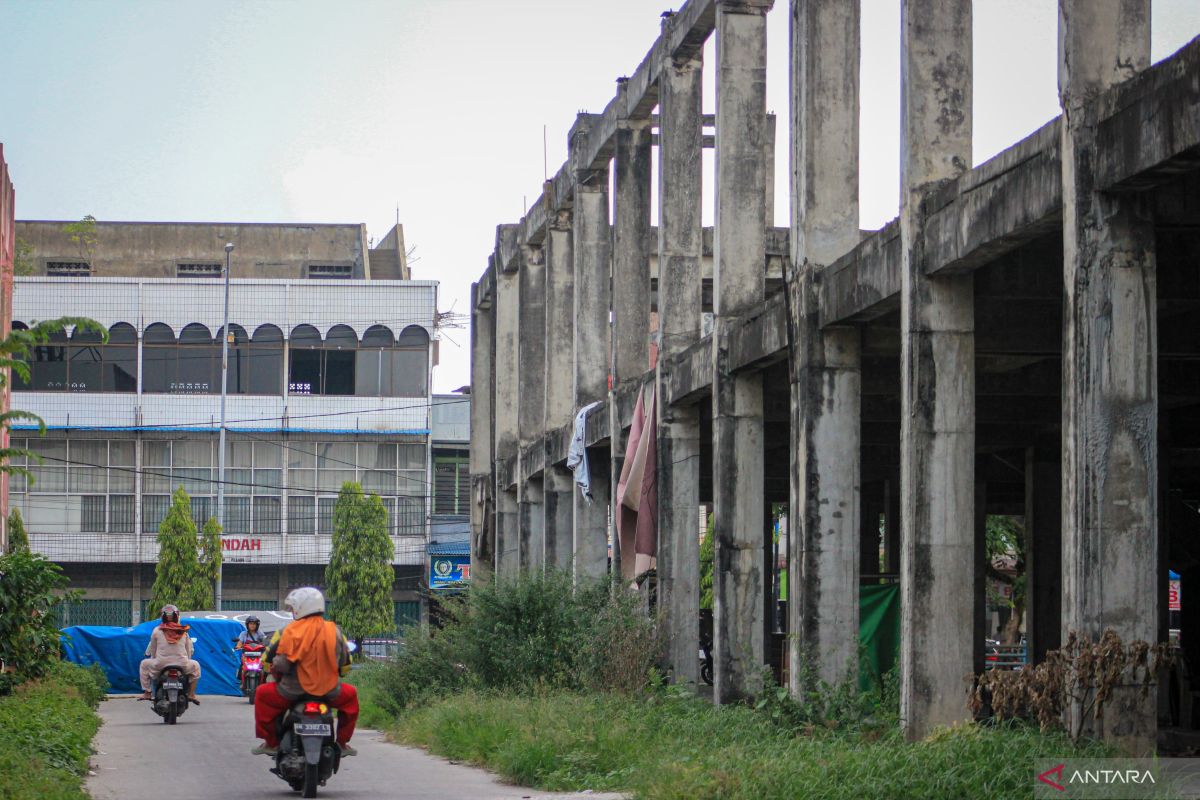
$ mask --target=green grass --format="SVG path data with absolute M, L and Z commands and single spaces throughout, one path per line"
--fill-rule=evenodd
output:
M 87 800 L 82 784 L 91 750 L 91 741 L 101 724 L 95 709 L 107 685 L 98 683 L 94 672 L 67 664 L 55 666 L 48 677 L 19 686 L 12 694 L 0 698 L 0 798 L 7 800 Z
M 843 798 L 1006 798 L 1032 797 L 1032 760 L 1042 757 L 1110 755 L 1110 751 L 1096 742 L 1075 748 L 1062 735 L 1045 735 L 1028 726 L 987 727 L 972 725 L 939 731 L 921 743 L 906 743 L 894 727 L 847 731 L 812 728 L 799 735 L 749 707 L 720 707 L 668 690 L 642 695 L 552 693 L 518 696 L 467 692 L 406 711 L 390 728 L 396 738 L 450 758 L 486 767 L 516 783 L 546 790 L 620 791 L 651 800 Z

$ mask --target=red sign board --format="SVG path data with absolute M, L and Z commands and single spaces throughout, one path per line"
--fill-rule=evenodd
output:
M 222 551 L 262 551 L 262 540 L 259 538 L 244 538 L 222 537 Z
M 1169 590 L 1168 594 L 1169 606 L 1169 611 L 1181 611 L 1181 586 L 1179 580 L 1171 580 L 1169 583 Z

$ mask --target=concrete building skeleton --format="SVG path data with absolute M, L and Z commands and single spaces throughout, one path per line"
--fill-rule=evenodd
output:
M 1071 630 L 1096 636 L 1109 627 L 1126 639 L 1166 640 L 1166 566 L 1199 577 L 1193 508 L 1200 497 L 1200 387 L 1192 364 L 1200 349 L 1200 39 L 1153 67 L 1149 62 L 1150 0 L 1060 0 L 1060 117 L 973 169 L 971 0 L 904 0 L 902 14 L 902 192 L 900 217 L 877 231 L 858 230 L 859 3 L 792 0 L 790 70 L 791 226 L 771 229 L 767 157 L 775 142 L 765 106 L 766 15 L 774 0 L 691 0 L 663 20 L 662 33 L 601 114 L 580 114 L 569 135 L 569 157 L 519 224 L 500 225 L 487 269 L 473 288 L 472 441 L 474 556 L 503 576 L 552 564 L 584 576 L 606 573 L 610 489 L 639 388 L 656 386 L 659 427 L 659 597 L 668 621 L 670 662 L 676 682 L 696 681 L 699 506 L 711 504 L 715 518 L 715 700 L 726 703 L 756 693 L 768 653 L 767 516 L 772 503 L 789 508 L 789 662 L 809 657 L 821 679 L 838 680 L 856 651 L 859 583 L 898 573 L 902 600 L 901 649 L 902 719 L 911 738 L 966 717 L 966 677 L 982 669 L 983 534 L 988 514 L 1020 515 L 1027 524 L 1030 653 L 1039 660 Z M 1141 753 L 1154 748 L 1155 697 L 1120 691 L 1104 732 Z M 585 424 L 596 504 L 584 504 L 563 470 L 577 410 L 600 400 Z M 701 152 L 715 147 L 715 228 L 701 229 Z M 708 36 L 716 36 L 716 114 L 701 109 L 702 52 Z M 1200 613 L 1184 608 L 1184 642 L 1200 643 Z M 650 229 L 650 181 L 658 180 L 659 227 Z M 799 670 L 790 671 L 792 691 L 803 692 Z M 653 146 L 659 146 L 657 177 L 649 170 Z

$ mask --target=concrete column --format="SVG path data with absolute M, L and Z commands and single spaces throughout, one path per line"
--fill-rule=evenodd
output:
M 1059 85 L 1065 123 L 1062 128 L 1064 276 L 1062 533 L 1063 539 L 1063 629 L 1097 637 L 1110 627 L 1125 640 L 1155 641 L 1160 598 L 1157 592 L 1158 399 L 1155 238 L 1152 219 L 1137 195 L 1104 195 L 1094 188 L 1094 166 L 1097 161 L 1097 106 L 1090 102 L 1110 86 L 1149 66 L 1150 0 L 1060 0 Z M 1098 733 L 1115 740 L 1129 753 L 1153 753 L 1156 738 L 1155 693 L 1126 687 L 1119 689 Z
M 922 196 L 940 182 L 960 175 L 971 166 L 971 122 L 972 60 L 970 0 L 905 0 L 902 7 L 902 186 L 901 209 L 902 282 L 901 299 L 902 374 L 901 409 L 901 510 L 904 541 L 901 559 L 902 626 L 901 635 L 901 715 L 908 738 L 921 738 L 935 726 L 967 719 L 965 679 L 974 666 L 975 528 L 975 377 L 973 282 L 971 276 L 931 279 L 924 274 Z
M 1061 505 L 1062 466 L 1057 453 L 1051 454 L 1035 447 L 1027 448 L 1025 466 L 1026 590 L 1027 638 L 1030 664 L 1043 661 L 1048 650 L 1058 649 L 1061 643 L 1062 516 Z
M 598 457 L 594 451 L 588 454 L 591 470 L 591 487 L 593 500 L 589 503 L 577 489 L 573 493 L 573 514 L 574 518 L 572 551 L 573 555 L 572 568 L 576 582 L 601 578 L 607 574 L 608 568 L 610 479 L 608 457 Z
M 546 351 L 546 267 L 542 248 L 522 244 L 519 250 L 519 355 L 518 368 L 519 380 L 518 423 L 521 460 L 525 460 L 527 450 L 543 443 L 545 400 Z M 521 570 L 535 569 L 540 565 L 544 547 L 542 540 L 544 530 L 541 478 L 535 477 L 521 482 L 518 488 L 520 546 L 519 561 Z
M 860 557 L 861 355 L 858 329 L 819 329 L 818 287 L 822 270 L 859 241 L 858 206 L 859 4 L 834 1 L 792 2 L 790 71 L 792 174 L 791 264 L 788 299 L 794 335 L 791 363 L 791 560 L 793 596 L 789 606 L 790 655 L 790 689 L 803 693 L 801 662 L 807 660 L 816 679 L 835 684 L 857 674 L 859 561 Z
M 542 570 L 544 565 L 544 515 L 543 482 L 539 475 L 522 482 L 519 487 L 518 508 L 519 542 L 518 552 L 519 570 L 532 574 Z
M 496 464 L 515 456 L 518 449 L 519 344 L 518 321 L 520 308 L 519 279 L 517 273 L 504 270 L 504 265 L 496 263 L 495 367 L 495 393 L 493 402 L 496 438 L 494 448 Z M 517 503 L 516 492 L 499 483 L 499 471 L 493 466 L 493 474 L 497 482 L 494 492 L 497 502 L 496 546 L 495 550 L 497 575 L 515 575 L 517 566 L 516 549 L 518 544 Z M 515 226 L 499 226 L 498 237 L 515 236 Z
M 608 169 L 584 162 L 589 126 L 595 123 L 594 115 L 580 114 L 571 132 L 569 157 L 576 176 L 572 233 L 572 249 L 574 264 L 574 400 L 576 409 L 608 397 L 609 339 L 611 229 L 609 224 Z M 589 453 L 594 501 L 589 504 L 576 492 L 574 504 L 575 530 L 575 575 L 580 578 L 603 575 L 607 569 L 610 495 L 607 476 L 610 469 L 610 458 Z
M 574 266 L 571 236 L 571 211 L 563 210 L 553 214 L 548 224 L 545 246 L 546 280 L 545 337 L 546 342 L 544 428 L 548 433 L 572 424 L 574 415 Z M 577 493 L 570 472 L 562 468 L 548 464 L 543 483 L 544 502 L 545 569 L 571 569 L 574 518 L 572 494 Z
M 651 131 L 649 121 L 626 120 L 620 124 L 615 134 L 614 170 L 612 278 L 613 306 L 612 349 L 614 382 L 618 384 L 641 376 L 649 369 L 650 298 L 651 294 L 649 246 L 651 199 Z
M 728 704 L 759 693 L 764 662 L 764 493 L 763 384 L 761 374 L 732 374 L 726 363 L 729 327 L 764 301 L 765 292 L 766 166 L 765 162 L 766 14 L 774 0 L 718 0 L 716 15 L 717 89 L 715 175 L 713 386 L 713 466 L 715 551 L 714 590 L 715 702 Z
M 658 309 L 660 351 L 658 361 L 658 521 L 659 541 L 657 562 L 659 606 L 667 633 L 667 660 L 674 682 L 686 685 L 698 684 L 699 614 L 699 416 L 697 407 L 672 407 L 664 402 L 663 391 L 673 357 L 700 339 L 702 299 L 702 60 L 699 54 L 692 60 L 666 59 L 659 76 L 660 138 L 658 173 L 659 228 L 658 253 L 659 276 Z M 670 31 L 671 16 L 663 21 L 663 32 Z
M 479 283 L 472 286 L 471 367 L 471 443 L 470 448 L 472 551 L 472 561 L 476 578 L 480 576 L 480 568 L 487 563 L 489 572 L 494 562 L 494 520 L 490 518 L 492 490 L 493 446 L 496 437 L 492 427 L 492 406 L 494 370 L 494 303 L 492 297 L 482 298 Z

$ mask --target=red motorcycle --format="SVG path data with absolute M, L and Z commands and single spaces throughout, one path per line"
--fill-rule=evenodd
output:
M 240 679 L 241 689 L 250 704 L 254 703 L 255 694 L 258 687 L 264 680 L 264 672 L 263 657 L 265 649 L 264 645 L 246 642 L 242 647 L 241 656 Z

